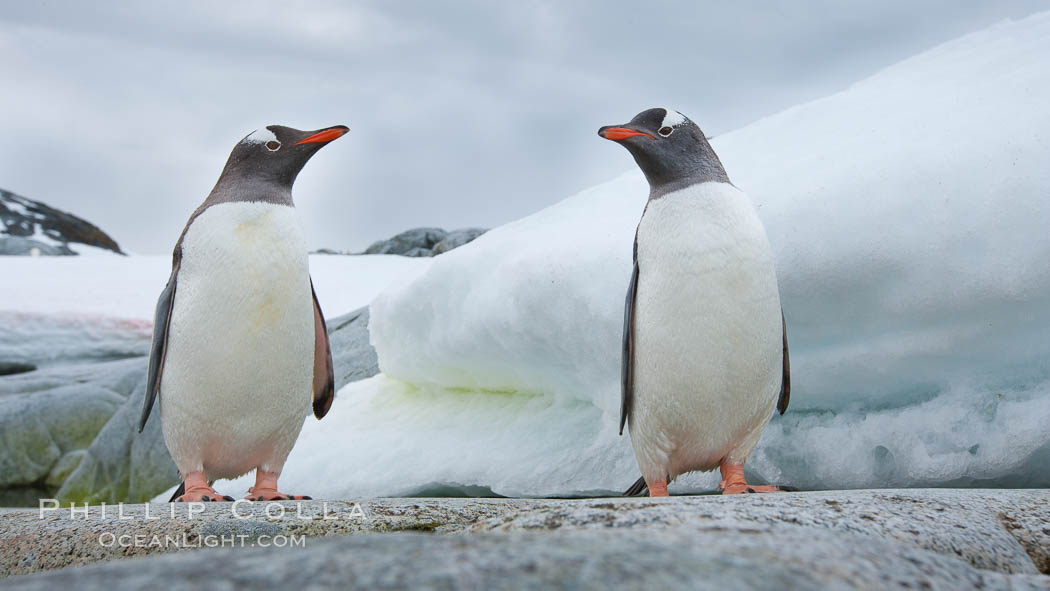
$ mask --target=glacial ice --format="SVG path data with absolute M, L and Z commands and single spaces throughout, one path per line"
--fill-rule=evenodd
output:
M 783 111 L 713 141 L 733 181 L 754 198 L 776 253 L 791 346 L 794 387 L 790 410 L 772 421 L 749 464 L 751 478 L 813 488 L 912 486 L 1050 486 L 1050 133 L 1050 81 L 1045 66 L 1050 50 L 1050 12 L 964 36 L 888 68 L 836 95 Z M 496 230 L 438 259 L 415 281 L 388 289 L 372 303 L 371 332 L 383 374 L 343 388 L 325 421 L 308 421 L 282 476 L 282 489 L 326 498 L 410 494 L 481 486 L 502 495 L 565 495 L 620 491 L 638 476 L 628 438 L 617 436 L 619 339 L 633 232 L 648 192 L 641 175 L 635 171 Z M 681 478 L 671 491 L 712 489 L 718 477 L 705 473 Z M 252 482 L 248 476 L 216 487 L 240 495 Z M 626 152 L 595 137 L 595 149 L 626 160 Z

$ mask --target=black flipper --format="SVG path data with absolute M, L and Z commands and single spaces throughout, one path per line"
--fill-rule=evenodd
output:
M 166 356 L 171 315 L 175 297 L 177 277 L 181 262 L 181 246 L 177 246 L 173 254 L 173 260 L 172 271 L 168 282 L 158 298 L 155 314 L 151 350 L 148 369 L 146 387 L 146 393 L 138 430 L 141 434 L 150 415 L 153 404 L 158 395 Z
M 789 403 L 791 386 L 790 381 L 790 371 L 788 342 L 786 332 L 786 321 L 782 310 L 782 328 L 783 350 L 782 377 L 782 381 L 781 390 L 777 406 L 778 411 L 782 415 L 786 412 Z
M 334 382 L 334 371 L 328 335 L 325 320 L 317 299 L 311 280 L 311 289 L 313 300 L 315 338 L 314 347 L 313 400 L 313 412 L 316 418 L 321 419 L 326 415 L 330 408 L 335 397 Z
M 619 430 L 621 436 L 632 409 L 633 397 L 633 353 L 634 349 L 633 320 L 634 305 L 637 288 L 637 284 L 639 273 L 639 268 L 637 260 L 637 243 L 635 243 L 635 251 L 633 268 L 626 296 L 625 304 L 622 346 L 621 375 L 621 410 Z
M 648 494 L 648 487 L 644 477 L 638 477 L 640 478 L 623 493 L 623 496 L 642 496 Z
M 175 502 L 177 498 L 185 494 L 185 482 L 180 482 L 179 486 L 168 501 L 170 503 Z

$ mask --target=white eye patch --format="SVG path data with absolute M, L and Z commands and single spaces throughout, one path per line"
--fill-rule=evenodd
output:
M 271 141 L 278 141 L 276 136 L 273 132 L 266 128 L 261 128 L 261 129 L 254 131 L 242 140 L 242 143 L 251 143 L 264 144 Z
M 677 111 L 666 108 L 664 108 L 666 114 L 662 122 L 660 127 L 675 127 L 685 122 L 686 120 L 685 116 Z

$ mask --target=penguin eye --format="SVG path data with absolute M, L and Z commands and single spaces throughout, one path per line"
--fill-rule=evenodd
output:
M 281 146 L 281 142 L 274 140 L 266 142 L 265 146 L 268 150 L 273 151 L 277 151 Z
M 666 137 L 670 135 L 673 131 L 673 128 L 669 126 L 664 126 L 658 130 L 658 132 L 661 136 Z

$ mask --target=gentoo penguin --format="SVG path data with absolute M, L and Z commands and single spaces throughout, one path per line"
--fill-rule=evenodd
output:
M 233 478 L 256 469 L 256 481 L 247 498 L 253 500 L 280 500 L 310 498 L 279 493 L 276 482 L 311 407 L 318 420 L 326 414 L 334 398 L 333 366 L 324 319 L 311 283 L 306 242 L 294 208 L 291 191 L 296 176 L 314 153 L 349 130 L 344 125 L 308 132 L 272 124 L 247 135 L 233 149 L 217 183 L 205 201 L 191 215 L 174 248 L 171 275 L 157 302 L 145 400 L 139 428 L 141 432 L 157 399 L 164 440 L 184 481 L 172 501 L 209 501 L 234 500 L 217 493 L 209 484 L 219 478 Z
M 678 111 L 657 107 L 641 112 L 625 125 L 601 127 L 599 136 L 619 143 L 629 150 L 651 185 L 648 201 L 636 231 L 633 270 L 626 298 L 623 342 L 620 434 L 628 422 L 631 441 L 642 476 L 625 494 L 641 494 L 647 487 L 651 496 L 667 496 L 667 485 L 680 474 L 721 468 L 723 494 L 782 490 L 774 486 L 753 486 L 746 483 L 742 468 L 776 407 L 782 413 L 787 409 L 790 387 L 787 341 L 772 253 L 763 227 L 748 196 L 732 185 L 719 159 L 698 126 Z

